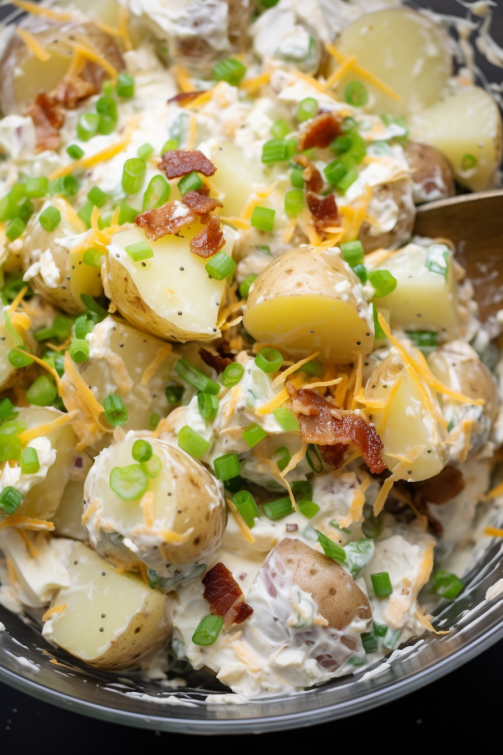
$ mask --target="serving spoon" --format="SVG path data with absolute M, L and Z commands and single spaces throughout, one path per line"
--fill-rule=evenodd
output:
M 414 228 L 414 234 L 425 237 L 450 239 L 456 246 L 456 258 L 465 269 L 474 287 L 474 295 L 479 306 L 480 318 L 483 322 L 503 308 L 503 189 L 461 195 L 421 205 L 417 210 Z

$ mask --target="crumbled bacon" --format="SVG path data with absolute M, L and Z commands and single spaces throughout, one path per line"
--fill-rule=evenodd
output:
M 353 443 L 361 450 L 366 464 L 372 473 L 380 473 L 386 469 L 386 465 L 380 456 L 383 445 L 375 429 L 365 422 L 363 418 L 353 412 L 340 409 L 315 392 L 307 389 L 296 390 L 292 383 L 287 380 L 286 387 L 289 394 L 293 411 L 299 416 L 299 421 L 302 441 L 323 446 L 330 446 Z
M 91 82 L 79 76 L 67 76 L 60 81 L 55 89 L 51 94 L 52 98 L 63 105 L 67 109 L 75 109 L 80 102 L 96 93 L 95 85 Z
M 209 213 L 213 211 L 218 207 L 223 207 L 222 203 L 218 200 L 210 197 L 197 191 L 190 191 L 182 198 L 182 202 L 194 212 L 198 214 L 203 224 L 207 223 L 209 219 Z
M 326 227 L 332 226 L 337 223 L 339 218 L 337 205 L 335 200 L 335 196 L 331 194 L 325 197 L 320 197 L 315 194 L 308 192 L 306 196 L 308 207 L 315 221 L 316 226 L 322 229 Z
M 304 155 L 299 155 L 294 158 L 294 161 L 304 169 L 302 176 L 306 184 L 307 191 L 312 192 L 320 192 L 323 187 L 323 180 L 319 171 L 312 161 L 311 161 Z
M 224 628 L 228 628 L 233 624 L 241 624 L 253 613 L 253 609 L 245 602 L 243 592 L 230 571 L 223 563 L 219 562 L 211 569 L 207 573 L 202 581 L 205 586 L 203 597 L 207 600 L 210 606 L 211 613 L 224 619 Z
M 33 103 L 29 104 L 26 109 L 26 114 L 32 118 L 35 128 L 37 140 L 36 147 L 38 151 L 48 150 L 56 150 L 59 146 L 60 140 L 59 131 L 64 124 L 65 116 L 61 106 L 57 103 L 55 99 L 44 92 L 40 92 Z
M 318 447 L 322 460 L 327 464 L 335 469 L 339 468 L 342 464 L 344 455 L 349 446 L 341 443 L 337 443 L 333 445 L 319 445 Z
M 325 113 L 306 123 L 299 134 L 298 147 L 299 151 L 303 151 L 314 147 L 325 148 L 338 136 L 342 133 L 340 120 L 334 113 Z
M 199 354 L 202 360 L 209 366 L 216 370 L 218 374 L 222 373 L 228 365 L 232 363 L 232 359 L 223 357 L 216 355 L 209 351 L 204 348 L 199 348 Z
M 201 91 L 193 91 L 189 92 L 181 92 L 167 100 L 168 104 L 176 103 L 182 107 L 183 107 L 192 101 L 198 98 L 202 93 Z
M 435 504 L 443 504 L 449 502 L 463 490 L 465 486 L 465 482 L 462 472 L 451 465 L 447 465 L 440 473 L 429 479 L 419 482 L 409 483 L 408 487 L 412 488 L 413 492 L 419 496 L 423 501 Z
M 201 173 L 206 176 L 210 176 L 214 174 L 216 169 L 212 162 L 199 151 L 172 150 L 163 154 L 158 168 L 165 171 L 168 179 L 172 179 L 184 176 L 194 171 Z
M 136 225 L 144 229 L 146 235 L 149 240 L 154 241 L 166 235 L 177 233 L 182 227 L 187 226 L 199 219 L 197 215 L 189 209 L 186 214 L 180 214 L 180 207 L 186 208 L 176 201 L 172 201 L 165 204 L 159 208 L 148 210 L 137 216 L 135 220 Z
M 225 244 L 225 239 L 220 226 L 220 219 L 217 215 L 212 215 L 207 223 L 204 227 L 190 242 L 190 246 L 191 252 L 204 259 L 211 257 L 221 250 Z

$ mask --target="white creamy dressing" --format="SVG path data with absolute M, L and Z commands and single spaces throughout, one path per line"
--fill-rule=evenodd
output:
M 12 466 L 6 465 L 0 478 L 0 491 L 4 490 L 7 486 L 12 486 L 25 496 L 31 488 L 39 483 L 47 477 L 48 470 L 56 462 L 56 449 L 52 448 L 51 441 L 45 437 L 40 437 L 34 439 L 27 444 L 27 447 L 36 449 L 40 465 L 39 471 L 30 474 L 22 473 L 20 464 L 16 462 Z

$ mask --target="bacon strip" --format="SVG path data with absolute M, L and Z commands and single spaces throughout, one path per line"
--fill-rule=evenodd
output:
M 294 158 L 294 161 L 304 169 L 302 176 L 306 184 L 307 191 L 312 192 L 320 192 L 323 187 L 323 180 L 319 171 L 312 161 L 311 161 L 304 155 L 299 155 Z
M 318 445 L 318 449 L 320 453 L 322 460 L 327 464 L 335 469 L 339 468 L 342 464 L 344 455 L 348 448 L 347 444 L 337 443 L 333 445 Z
M 332 226 L 338 222 L 339 216 L 335 196 L 332 194 L 322 198 L 308 191 L 306 198 L 308 207 L 315 221 L 316 226 L 322 229 L 326 227 Z
M 287 381 L 286 386 L 290 398 L 293 411 L 298 415 L 302 441 L 323 446 L 333 446 L 337 444 L 354 444 L 361 450 L 366 464 L 372 473 L 380 473 L 386 469 L 386 465 L 380 456 L 383 445 L 374 427 L 367 424 L 363 418 L 350 411 L 341 410 L 314 391 L 303 389 L 297 391 L 291 382 Z
M 201 173 L 206 176 L 210 176 L 214 174 L 216 169 L 212 162 L 199 151 L 172 150 L 163 154 L 158 168 L 165 171 L 168 179 L 178 178 L 188 174 L 194 171 Z
M 201 582 L 205 585 L 203 597 L 207 600 L 210 606 L 211 613 L 224 619 L 224 628 L 228 628 L 233 624 L 241 624 L 253 613 L 253 609 L 245 602 L 243 592 L 231 573 L 223 563 L 219 562 L 211 569 L 207 573 Z
M 96 88 L 93 83 L 79 76 L 67 76 L 62 79 L 50 96 L 56 101 L 60 103 L 67 109 L 75 109 L 80 102 L 96 93 Z
M 324 113 L 312 120 L 307 122 L 303 127 L 300 133 L 298 141 L 298 148 L 300 152 L 313 147 L 326 148 L 338 136 L 342 133 L 340 119 L 332 113 Z
M 199 348 L 199 354 L 202 360 L 209 366 L 216 370 L 218 374 L 222 373 L 228 365 L 232 363 L 233 360 L 227 357 L 221 357 L 220 355 L 216 355 L 209 351 L 204 348 Z
M 50 96 L 45 92 L 40 92 L 37 96 L 34 102 L 29 104 L 26 109 L 26 114 L 32 118 L 35 128 L 37 140 L 36 147 L 38 151 L 48 150 L 55 150 L 59 147 L 60 141 L 59 131 L 64 124 L 65 116 L 61 107 L 54 98 Z
M 183 92 L 176 95 L 168 99 L 167 104 L 176 103 L 182 107 L 194 100 L 198 98 L 202 93 L 201 91 L 192 91 L 190 92 Z
M 204 259 L 211 257 L 223 248 L 225 244 L 225 239 L 220 226 L 220 218 L 216 215 L 212 215 L 207 224 L 190 242 L 190 246 L 191 252 Z
M 181 207 L 184 212 L 187 208 L 176 201 L 171 201 L 158 208 L 148 210 L 136 217 L 135 221 L 136 225 L 144 229 L 146 235 L 149 240 L 154 241 L 164 236 L 177 233 L 182 227 L 187 226 L 196 221 L 198 218 L 197 214 L 189 209 L 184 215 L 180 214 Z
M 191 209 L 191 210 L 199 215 L 203 224 L 207 223 L 209 219 L 209 213 L 213 211 L 218 207 L 223 207 L 222 203 L 218 200 L 210 197 L 197 191 L 190 191 L 182 198 L 182 202 Z

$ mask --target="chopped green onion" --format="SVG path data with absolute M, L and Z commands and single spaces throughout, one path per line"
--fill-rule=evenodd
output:
M 271 128 L 271 132 L 274 137 L 281 140 L 290 133 L 292 130 L 288 124 L 284 119 L 278 119 Z
M 6 486 L 0 494 L 0 508 L 8 515 L 14 514 L 23 501 L 23 495 L 12 486 Z
M 66 151 L 69 156 L 74 160 L 78 160 L 79 159 L 84 155 L 84 150 L 83 152 L 82 148 L 75 144 L 72 144 L 67 147 Z
M 38 406 L 47 406 L 52 404 L 58 394 L 54 382 L 47 376 L 44 375 L 37 378 L 31 385 L 26 392 L 26 398 L 29 403 Z
M 214 644 L 219 635 L 224 623 L 224 619 L 218 616 L 208 615 L 201 620 L 192 637 L 192 642 L 199 646 L 209 646 Z
M 268 208 L 259 206 L 255 206 L 252 213 L 251 220 L 251 225 L 259 230 L 267 232 L 272 232 L 274 226 L 275 214 L 276 214 L 275 210 Z
M 121 397 L 113 395 L 110 395 L 105 398 L 103 402 L 103 407 L 107 421 L 113 427 L 121 426 L 127 422 L 129 417 L 128 412 Z
M 138 148 L 137 152 L 137 156 L 141 159 L 146 160 L 154 153 L 154 147 L 150 143 L 146 142 Z
M 239 383 L 242 378 L 244 374 L 244 368 L 240 363 L 234 362 L 226 366 L 221 378 L 223 386 L 227 388 L 231 388 Z
M 23 340 L 22 338 L 13 326 L 9 312 L 6 308 L 4 311 L 4 320 L 7 331 L 14 341 L 15 344 L 23 348 Z
M 362 243 L 358 240 L 346 242 L 340 245 L 341 252 L 344 259 L 352 268 L 364 261 L 364 252 Z
M 229 453 L 217 458 L 214 461 L 214 467 L 215 475 L 219 480 L 226 481 L 239 475 L 240 469 L 238 457 L 236 453 Z
M 80 339 L 74 339 L 70 344 L 68 351 L 72 360 L 77 363 L 82 363 L 86 362 L 89 358 L 89 345 L 86 340 Z
M 312 118 L 317 114 L 318 108 L 318 103 L 316 99 L 309 97 L 304 99 L 299 103 L 297 111 L 297 119 L 300 123 L 308 120 Z
M 261 159 L 264 164 L 269 164 L 286 161 L 289 157 L 288 148 L 285 142 L 277 139 L 267 141 L 263 146 Z
M 80 316 L 76 319 L 74 324 L 75 330 L 75 335 L 76 339 L 80 340 L 84 340 L 89 332 L 89 328 L 87 316 L 85 314 Z
M 104 205 L 108 198 L 108 195 L 97 186 L 95 186 L 87 193 L 87 198 L 91 204 L 99 208 L 100 208 Z
M 253 448 L 256 445 L 268 435 L 257 423 L 252 423 L 244 429 L 241 434 L 243 438 L 247 444 L 249 448 Z
M 378 312 L 375 306 L 372 304 L 373 313 L 373 317 L 375 337 L 376 340 L 381 340 L 387 337 L 386 336 L 379 322 L 378 317 Z
M 295 189 L 285 192 L 284 205 L 286 215 L 290 217 L 297 217 L 302 211 L 304 200 L 304 192 L 299 189 Z
M 344 101 L 354 107 L 362 107 L 366 105 L 368 101 L 368 94 L 367 90 L 363 84 L 357 81 L 354 81 L 347 84 L 344 89 Z
M 297 139 L 295 138 L 290 138 L 292 139 L 288 139 L 284 142 L 286 146 L 288 159 L 292 158 L 296 153 L 297 151 Z M 304 154 L 306 153 L 301 153 Z
M 154 589 L 158 586 L 162 579 L 161 575 L 160 575 L 153 569 L 149 568 L 147 571 L 147 580 L 151 588 Z
M 342 179 L 337 182 L 337 188 L 344 194 L 350 186 L 356 181 L 358 177 L 358 173 L 356 169 L 350 169 L 345 175 Z
M 259 245 L 255 247 L 257 251 L 265 255 L 273 257 L 269 246 L 267 245 Z
M 3 398 L 0 402 L 0 422 L 6 420 L 9 416 L 13 414 L 15 408 L 11 401 L 7 398 Z
M 196 171 L 192 171 L 192 172 L 186 175 L 181 178 L 177 185 L 179 190 L 182 197 L 190 191 L 197 191 L 203 187 L 203 183 L 200 177 Z
M 199 393 L 197 398 L 198 402 L 198 407 L 200 415 L 206 420 L 211 421 L 215 419 L 218 412 L 219 404 L 219 400 L 216 395 L 208 393 Z
M 169 201 L 171 189 L 170 185 L 162 175 L 156 175 L 151 180 L 144 194 L 142 210 L 144 211 L 160 207 L 164 204 Z
M 222 251 L 214 255 L 205 266 L 206 271 L 210 277 L 216 280 L 223 280 L 229 276 L 233 272 L 236 267 L 236 263 L 234 261 L 229 255 Z
M 167 399 L 170 404 L 174 404 L 179 403 L 181 399 L 184 392 L 184 388 L 179 386 L 167 386 L 165 390 L 165 394 Z
M 267 347 L 260 350 L 255 357 L 255 363 L 264 373 L 273 373 L 279 370 L 283 363 L 283 358 L 280 352 L 273 348 Z
M 44 196 L 47 194 L 49 187 L 49 180 L 45 177 L 40 177 L 36 178 L 31 178 L 27 179 L 25 192 L 27 197 L 32 198 L 39 198 Z
M 229 480 L 225 481 L 225 488 L 233 494 L 237 492 L 242 488 L 246 481 L 238 475 Z
M 113 120 L 117 121 L 118 117 L 118 111 L 117 104 L 113 96 L 104 95 L 99 98 L 96 103 L 96 110 L 99 115 L 103 116 L 107 116 Z
M 201 458 L 210 448 L 210 443 L 199 434 L 187 425 L 180 429 L 177 439 L 179 447 L 187 453 L 197 459 Z
M 149 483 L 149 479 L 147 474 L 140 464 L 134 464 L 124 467 L 117 467 L 113 468 L 110 474 L 109 482 L 111 490 L 123 500 L 131 501 L 140 499 L 146 491 Z
M 305 185 L 305 182 L 303 178 L 303 170 L 295 168 L 291 171 L 290 175 L 290 179 L 291 183 L 295 188 L 300 189 L 304 189 Z
M 344 153 L 348 151 L 352 146 L 352 142 L 350 136 L 346 135 L 341 135 L 336 138 L 329 146 L 332 151 L 339 155 Z
M 323 171 L 328 182 L 333 185 L 337 185 L 344 177 L 348 171 L 346 167 L 339 159 L 330 163 L 325 167 Z
M 323 472 L 323 462 L 320 455 L 318 448 L 315 444 L 309 444 L 306 453 L 306 459 L 309 465 L 314 472 L 319 473 Z
M 287 467 L 291 459 L 291 455 L 288 449 L 284 446 L 274 451 L 273 457 L 279 455 L 279 458 L 276 463 L 278 468 L 281 472 Z
M 367 272 L 366 268 L 364 264 L 358 264 L 353 267 L 353 272 L 358 276 L 363 286 L 367 281 Z
M 376 636 L 381 637 L 385 637 L 387 633 L 389 627 L 385 624 L 381 624 L 374 621 L 373 624 L 373 631 Z
M 281 406 L 273 411 L 273 415 L 282 428 L 286 432 L 299 432 L 300 428 L 298 422 L 296 418 L 293 414 L 288 408 Z
M 324 373 L 324 368 L 322 363 L 317 360 L 310 360 L 296 370 L 295 372 L 305 372 L 305 373 L 315 377 L 322 377 Z
M 399 141 L 406 141 L 408 134 L 408 129 L 407 124 L 404 118 L 400 116 L 395 117 L 386 115 L 382 115 L 381 118 L 385 125 L 389 127 L 397 126 L 401 131 L 399 135 L 392 137 Z
M 148 424 L 149 429 L 153 431 L 158 427 L 160 420 L 160 415 L 155 412 L 150 416 Z
M 32 215 L 34 210 L 33 205 L 30 199 L 26 198 L 23 202 L 18 209 L 18 219 L 22 221 L 22 222 L 26 224 Z
M 124 72 L 119 73 L 117 81 L 117 95 L 123 98 L 130 98 L 134 96 L 135 90 L 135 81 L 134 77 L 130 73 Z
M 461 164 L 461 168 L 463 171 L 467 171 L 477 166 L 478 162 L 476 157 L 470 154 L 466 154 L 462 157 Z
M 73 175 L 66 175 L 68 176 L 61 177 L 50 182 L 49 187 L 49 193 L 51 196 L 58 195 L 66 195 L 73 196 L 79 192 L 79 183 Z
M 383 646 L 390 650 L 394 650 L 398 646 L 400 637 L 402 633 L 401 629 L 394 630 L 388 627 L 386 635 L 383 641 Z
M 88 141 L 97 134 L 100 118 L 99 114 L 89 113 L 80 115 L 77 125 L 77 132 L 78 138 L 82 141 Z
M 61 214 L 59 210 L 55 207 L 51 205 L 42 212 L 39 217 L 39 221 L 44 230 L 48 231 L 53 231 L 59 224 L 61 220 Z
M 132 456 L 134 460 L 139 463 L 149 461 L 153 454 L 153 449 L 151 443 L 143 439 L 139 439 L 134 442 L 132 450 Z
M 15 218 L 10 221 L 6 231 L 6 237 L 10 240 L 8 241 L 13 241 L 19 237 L 23 233 L 26 228 L 25 222 L 19 218 Z
M 347 154 L 356 164 L 360 164 L 366 156 L 367 152 L 366 142 L 358 132 L 356 129 L 349 133 L 350 147 Z
M 91 227 L 91 219 L 93 210 L 93 206 L 90 202 L 86 202 L 77 212 L 78 217 L 83 221 L 88 229 Z
M 464 583 L 455 575 L 444 570 L 439 570 L 432 576 L 432 592 L 441 597 L 452 600 L 456 598 L 464 588 Z
M 217 81 L 225 81 L 233 86 L 237 86 L 240 84 L 246 73 L 246 66 L 240 61 L 231 57 L 222 61 L 215 66 L 213 70 L 213 78 Z
M 159 456 L 153 454 L 149 460 L 141 463 L 142 467 L 150 478 L 155 479 L 161 471 L 162 467 L 162 462 Z
M 257 274 L 251 274 L 246 277 L 244 281 L 240 284 L 239 289 L 240 296 L 243 298 L 247 298 L 248 297 L 251 286 L 258 276 Z
M 38 454 L 35 448 L 27 447 L 21 453 L 20 459 L 21 473 L 24 474 L 33 474 L 38 472 L 40 468 L 40 464 Z
M 170 151 L 177 150 L 179 146 L 179 141 L 176 139 L 168 139 L 164 144 L 161 150 L 160 154 L 162 155 Z
M 34 360 L 27 354 L 21 352 L 14 349 L 11 349 L 8 353 L 7 357 L 10 364 L 15 367 L 19 368 L 28 366 L 32 364 Z M 18 348 L 23 350 L 23 352 L 26 351 L 26 347 L 19 346 Z
M 296 501 L 312 501 L 313 493 L 312 485 L 309 481 L 305 480 L 303 481 L 293 481 L 290 485 L 291 489 Z
M 436 349 L 439 344 L 439 333 L 437 332 L 419 330 L 417 331 L 405 331 L 406 335 L 415 347 L 422 350 Z
M 123 167 L 122 182 L 122 187 L 126 195 L 131 195 L 136 194 L 142 187 L 146 173 L 146 165 L 145 161 L 138 158 L 129 158 L 125 163 Z
M 271 520 L 282 518 L 294 512 L 294 510 L 290 498 L 287 496 L 265 504 L 262 507 L 263 513 Z
M 325 535 L 319 531 L 315 530 L 317 534 L 317 538 L 325 554 L 326 555 L 336 561 L 343 563 L 346 561 L 346 555 L 344 549 L 339 546 L 335 542 Z
M 234 495 L 233 501 L 239 513 L 242 517 L 249 529 L 253 528 L 255 523 L 254 519 L 259 518 L 260 514 L 256 503 L 251 493 L 245 490 L 241 490 Z
M 277 5 L 279 1 L 280 0 L 260 0 L 260 5 L 261 5 L 263 9 L 269 9 Z
M 360 635 L 361 636 L 362 644 L 366 654 L 377 652 L 378 648 L 378 641 L 376 637 L 373 632 L 367 632 Z
M 97 322 L 100 322 L 108 316 L 107 310 L 102 307 L 90 296 L 86 294 L 81 294 L 81 300 L 84 305 L 88 311 L 87 315 Z
M 320 506 L 312 501 L 305 501 L 303 500 L 298 503 L 299 510 L 302 515 L 309 519 L 313 518 L 320 510 Z
M 16 419 L 14 420 L 7 420 L 3 422 L 0 426 L 0 434 L 5 435 L 18 435 L 23 432 L 27 429 L 26 423 Z
M 134 262 L 138 262 L 146 260 L 154 257 L 153 251 L 151 247 L 148 243 L 144 241 L 140 241 L 129 245 L 125 247 L 125 250 L 129 256 Z
M 120 226 L 126 223 L 133 223 L 138 214 L 139 214 L 137 210 L 133 208 L 124 201 L 121 201 L 118 206 L 120 207 L 118 222 Z
M 381 572 L 379 573 L 375 573 L 370 575 L 375 595 L 378 597 L 389 596 L 393 591 L 391 581 L 388 572 Z
M 97 131 L 100 134 L 107 135 L 112 134 L 115 129 L 117 125 L 117 119 L 107 114 L 99 115 L 99 119 Z
M 209 378 L 206 374 L 190 363 L 183 359 L 178 359 L 174 367 L 176 372 L 182 380 L 203 393 L 208 393 L 218 395 L 220 388 L 218 384 Z
M 72 318 L 61 316 L 57 316 L 50 327 L 40 330 L 35 333 L 35 338 L 39 341 L 56 338 L 60 344 L 70 336 L 74 322 Z
M 350 573 L 353 578 L 357 579 L 363 570 L 371 561 L 374 555 L 375 547 L 373 539 L 369 538 L 362 538 L 360 540 L 348 543 L 345 547 L 346 557 Z
M 101 269 L 102 265 L 103 255 L 98 249 L 94 248 L 89 248 L 84 251 L 83 258 L 83 263 L 89 266 L 97 269 Z
M 367 661 L 364 659 L 360 658 L 356 656 L 352 656 L 347 662 L 347 663 L 356 667 L 359 667 L 365 665 Z
M 22 452 L 22 445 L 21 441 L 17 435 L 13 435 L 6 433 L 2 429 L 2 434 L 0 434 L 0 461 L 4 461 L 19 460 Z
M 375 297 L 380 298 L 385 297 L 394 291 L 397 285 L 397 280 L 388 270 L 376 270 L 368 273 L 368 278 L 375 291 Z
M 428 250 L 425 266 L 431 272 L 442 275 L 447 279 L 449 268 L 449 248 L 444 244 L 432 244 Z

